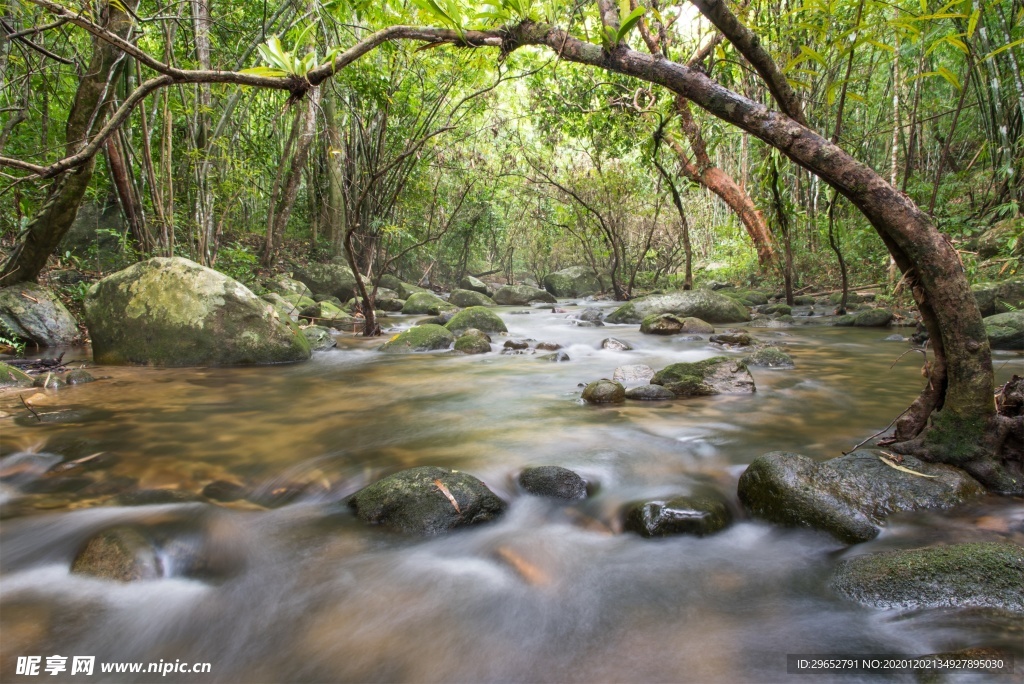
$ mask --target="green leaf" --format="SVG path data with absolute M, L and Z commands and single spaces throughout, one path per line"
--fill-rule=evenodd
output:
M 967 35 L 968 38 L 972 38 L 977 26 L 978 22 L 980 18 L 980 9 L 976 9 L 971 15 L 968 22 Z
M 1024 44 L 1024 38 L 1022 38 L 1007 44 L 998 48 L 987 55 L 982 60 L 988 60 L 1005 51 L 1009 50 L 1018 45 Z
M 945 79 L 959 91 L 962 89 L 959 81 L 955 74 L 945 67 L 941 66 L 937 69 L 937 73 Z
M 260 66 L 241 70 L 239 73 L 265 77 L 283 77 L 289 75 L 289 73 L 283 70 L 271 67 L 264 66 Z
M 800 49 L 801 54 L 808 56 L 823 67 L 827 67 L 827 62 L 821 54 L 807 46 L 801 46 Z
M 629 14 L 621 24 L 617 36 L 616 43 L 621 42 L 637 24 L 639 22 L 645 11 L 645 7 L 639 6 Z

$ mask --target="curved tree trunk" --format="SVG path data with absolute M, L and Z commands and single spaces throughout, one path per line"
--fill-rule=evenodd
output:
M 27 227 L 26 235 L 11 255 L 0 274 L 0 286 L 35 281 L 44 268 L 48 259 L 71 227 L 92 176 L 96 157 L 92 156 L 83 164 L 56 177 L 43 204 Z M 92 44 L 93 51 L 88 68 L 81 79 L 67 120 L 65 138 L 65 155 L 71 156 L 87 143 L 89 135 L 101 125 L 109 103 L 108 91 L 126 57 L 121 50 L 105 41 L 94 37 Z M 99 22 L 105 29 L 121 38 L 127 37 L 131 31 L 132 19 L 125 10 L 133 11 L 138 0 L 126 0 L 122 3 L 109 3 L 101 6 L 103 20 Z

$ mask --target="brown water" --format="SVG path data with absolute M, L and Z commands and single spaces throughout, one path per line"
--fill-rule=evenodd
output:
M 14 681 L 13 660 L 18 655 L 95 655 L 98 662 L 210 662 L 211 674 L 171 674 L 166 681 L 224 682 L 443 681 L 623 681 L 747 682 L 802 681 L 808 676 L 786 675 L 786 653 L 894 653 L 917 655 L 983 645 L 1022 651 L 1018 621 L 983 612 L 873 610 L 844 601 L 828 591 L 827 576 L 845 548 L 820 532 L 781 529 L 743 519 L 714 537 L 647 540 L 620 531 L 617 511 L 624 502 L 710 484 L 735 501 L 735 483 L 746 464 L 763 452 L 785 449 L 823 459 L 837 455 L 888 424 L 920 391 L 922 357 L 913 352 L 889 368 L 908 345 L 881 341 L 890 331 L 806 327 L 751 332 L 786 347 L 798 364 L 794 371 L 753 370 L 758 391 L 754 395 L 608 407 L 582 406 L 579 384 L 610 375 L 620 365 L 642 363 L 657 368 L 723 353 L 704 342 L 641 336 L 635 326 L 577 327 L 564 315 L 535 309 L 528 316 L 500 310 L 514 336 L 561 343 L 572 360 L 555 364 L 533 356 L 381 355 L 360 338 L 342 337 L 338 348 L 295 366 L 211 370 L 93 369 L 106 380 L 32 398 L 42 422 L 30 416 L 13 393 L 0 394 L 0 464 L 23 473 L 0 490 L 6 518 L 0 528 L 0 677 Z M 473 473 L 511 504 L 501 522 L 428 540 L 411 539 L 363 526 L 349 515 L 339 500 L 384 474 L 415 465 L 442 465 Z M 68 574 L 70 559 L 89 534 L 119 521 L 169 526 L 185 545 L 206 534 L 208 552 L 227 570 L 216 583 L 174 577 L 125 585 Z M 23 493 L 20 488 L 52 463 L 99 452 L 115 455 L 116 465 L 88 475 L 102 484 L 198 492 L 213 479 L 234 480 L 268 493 L 302 484 L 304 493 L 284 507 L 197 503 L 119 508 L 102 497 Z M 964 510 L 899 517 L 870 548 L 948 539 L 1014 536 L 1024 512 L 1020 499 L 988 500 Z M 595 497 L 569 508 L 519 494 L 513 478 L 526 465 L 571 467 L 597 486 Z M 996 356 L 999 381 L 1022 369 L 1019 354 Z M 159 675 L 99 675 L 62 678 L 83 681 L 154 681 Z M 635 351 L 613 352 L 598 348 L 609 335 L 634 343 Z M 853 674 L 840 681 L 877 679 Z

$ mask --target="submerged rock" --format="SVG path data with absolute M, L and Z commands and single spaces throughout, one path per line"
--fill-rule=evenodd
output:
M 602 287 L 597 274 L 589 266 L 573 266 L 547 275 L 544 279 L 543 284 L 545 289 L 556 297 L 568 298 L 573 297 L 584 297 L 601 291 Z
M 909 456 L 904 456 L 902 466 L 929 477 L 899 471 L 883 462 L 876 451 L 861 450 L 820 463 L 800 454 L 785 452 L 771 452 L 755 459 L 739 479 L 738 490 L 740 501 L 754 517 L 782 525 L 806 527 L 827 531 L 846 543 L 858 543 L 877 537 L 887 516 L 900 511 L 949 508 L 984 494 L 984 488 L 966 473 L 951 466 L 925 463 Z
M 777 347 L 771 346 L 767 346 L 758 349 L 743 359 L 744 363 L 749 366 L 760 367 L 764 367 L 776 369 L 791 369 L 795 368 L 795 363 L 791 357 Z
M 1024 351 L 1024 311 L 1014 311 L 991 316 L 984 318 L 984 324 L 992 349 Z
M 666 335 L 674 335 L 684 333 L 692 333 L 711 334 L 715 331 L 712 325 L 698 318 L 692 317 L 682 317 L 669 313 L 657 314 L 646 317 L 641 323 L 640 332 L 645 334 Z
M 843 596 L 863 604 L 884 609 L 899 609 L 985 607 L 1024 613 L 1024 548 L 1011 543 L 997 542 L 976 542 L 907 550 L 898 550 L 860 556 L 842 561 L 832 575 L 831 586 Z
M 451 348 L 455 340 L 454 335 L 445 327 L 434 324 L 427 324 L 414 327 L 395 336 L 377 349 L 383 352 L 398 353 L 421 352 L 447 349 Z
M 449 301 L 452 304 L 461 307 L 473 307 L 478 306 L 491 307 L 496 306 L 496 302 L 486 295 L 475 291 L 462 289 L 456 289 L 450 294 Z
M 732 516 L 726 503 L 719 495 L 710 493 L 701 493 L 692 495 L 683 495 L 667 499 L 646 500 L 632 503 L 625 508 L 624 528 L 646 537 L 657 537 L 681 534 L 704 536 L 722 530 L 732 522 Z
M 71 565 L 71 573 L 76 574 L 87 575 L 98 578 L 126 582 L 160 578 L 162 574 L 161 566 L 155 547 L 138 529 L 130 526 L 116 526 L 100 532 L 89 539 L 77 553 Z
M 519 485 L 526 491 L 534 495 L 572 501 L 587 498 L 587 488 L 586 481 L 576 473 L 568 469 L 557 466 L 539 466 L 524 469 L 518 478 Z
M 50 347 L 70 344 L 79 334 L 77 323 L 62 303 L 50 290 L 34 283 L 22 283 L 0 289 L 0 321 L 8 331 L 23 341 L 45 347 Z M 0 327 L 0 333 L 5 331 Z
M 753 339 L 748 333 L 742 332 L 727 332 L 710 336 L 709 342 L 729 346 L 749 346 L 753 343 Z
M 461 336 L 456 339 L 454 347 L 455 350 L 466 354 L 476 354 L 489 353 L 491 350 L 491 339 L 487 334 L 480 330 L 471 328 L 465 331 Z
M 669 390 L 658 385 L 643 385 L 630 388 L 625 391 L 625 398 L 630 400 L 647 401 L 661 401 L 672 400 L 676 398 L 675 394 Z
M 625 388 L 619 383 L 606 379 L 602 379 L 589 383 L 582 392 L 582 397 L 583 401 L 593 404 L 616 404 L 625 402 Z
M 556 298 L 545 290 L 526 285 L 507 285 L 502 287 L 495 293 L 493 298 L 496 303 L 502 305 L 509 305 L 520 306 L 530 304 L 531 302 L 556 303 Z
M 654 371 L 651 367 L 644 364 L 632 364 L 619 367 L 615 369 L 612 379 L 615 381 L 625 383 L 647 383 L 654 375 Z
M 626 342 L 615 338 L 605 338 L 601 344 L 601 348 L 616 351 L 628 351 L 633 350 L 633 346 Z
M 754 380 L 743 363 L 726 357 L 719 356 L 692 363 L 681 363 L 673 364 L 656 373 L 650 382 L 655 385 L 661 385 L 680 397 L 707 396 L 720 394 L 751 393 L 755 391 Z
M 719 293 L 708 290 L 692 290 L 638 299 L 623 305 L 607 316 L 605 320 L 609 323 L 641 323 L 643 319 L 654 314 L 671 313 L 681 317 L 695 317 L 712 324 L 749 321 L 750 316 L 746 308 L 731 298 Z
M 448 329 L 456 334 L 469 329 L 476 329 L 488 333 L 498 333 L 507 332 L 507 327 L 497 314 L 483 306 L 472 306 L 453 315 L 445 324 Z
M 64 380 L 68 385 L 72 385 L 87 384 L 96 380 L 89 372 L 83 369 L 76 369 L 66 373 Z
M 604 318 L 604 314 L 602 310 L 596 307 L 587 307 L 578 314 L 577 319 L 582 321 L 596 323 L 602 323 Z
M 307 360 L 311 355 L 309 343 L 299 330 L 283 323 L 258 297 L 242 284 L 213 270 L 182 258 L 153 258 L 107 277 L 91 287 L 84 301 L 86 323 L 92 338 L 94 359 L 99 363 L 118 364 L 148 364 L 164 366 L 210 366 L 275 363 Z
M 505 511 L 506 504 L 487 488 L 485 484 L 473 476 L 444 468 L 425 466 L 401 471 L 383 479 L 359 491 L 348 500 L 348 505 L 358 517 L 368 523 L 385 526 L 405 533 L 423 535 L 436 535 L 461 527 L 493 521 Z

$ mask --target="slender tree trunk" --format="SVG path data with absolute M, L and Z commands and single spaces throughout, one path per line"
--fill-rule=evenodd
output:
M 48 258 L 58 246 L 72 225 L 93 173 L 95 162 L 94 155 L 87 162 L 56 177 L 42 206 L 30 222 L 24 238 L 17 245 L 0 274 L 0 285 L 35 281 L 45 267 Z M 65 136 L 65 155 L 70 156 L 87 144 L 89 136 L 103 119 L 109 100 L 109 90 L 125 57 L 119 49 L 95 37 L 92 42 L 92 54 L 88 67 L 80 80 L 67 120 Z M 98 5 L 96 11 L 100 24 L 119 37 L 126 38 L 132 29 L 132 18 L 124 9 L 134 11 L 138 0 L 123 0 L 123 2 Z
M 655 148 L 653 160 L 656 167 L 668 186 L 673 202 L 681 221 L 681 238 L 683 243 L 685 264 L 684 290 L 691 290 L 693 286 L 692 275 L 692 249 L 689 232 L 689 225 L 680 195 L 672 178 L 657 159 L 657 146 Z

